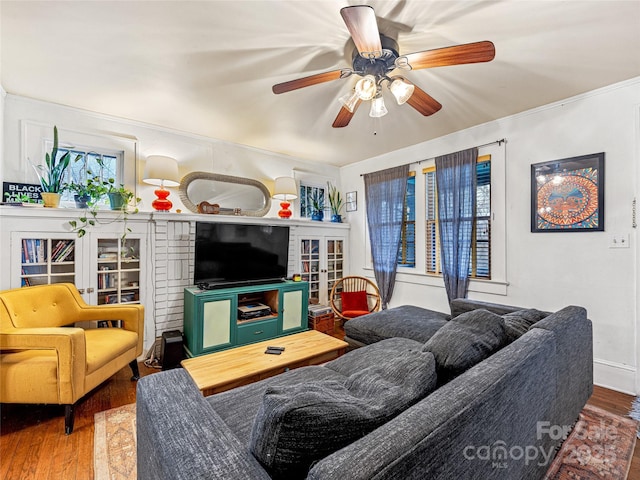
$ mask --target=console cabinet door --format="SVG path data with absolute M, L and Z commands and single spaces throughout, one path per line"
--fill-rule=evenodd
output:
M 231 324 L 230 320 L 233 306 L 233 298 L 223 298 L 218 300 L 204 302 L 202 306 L 202 350 L 205 351 L 215 348 L 232 345 L 231 334 Z
M 284 290 L 281 293 L 282 297 L 281 301 L 282 309 L 282 333 L 290 333 L 307 329 L 307 303 L 308 301 L 307 284 L 300 284 L 298 289 Z

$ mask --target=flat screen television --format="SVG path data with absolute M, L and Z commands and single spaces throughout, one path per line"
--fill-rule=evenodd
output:
M 263 225 L 209 222 L 196 222 L 194 283 L 202 288 L 219 288 L 266 283 L 283 280 L 287 274 L 289 243 L 289 226 Z

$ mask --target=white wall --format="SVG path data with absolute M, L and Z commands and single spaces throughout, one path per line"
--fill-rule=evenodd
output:
M 355 246 L 365 238 L 364 186 L 360 174 L 433 157 L 505 138 L 508 142 L 502 149 L 496 146 L 483 147 L 479 153 L 492 153 L 492 168 L 504 174 L 504 185 L 498 183 L 492 193 L 492 206 L 496 224 L 504 226 L 505 253 L 494 250 L 505 262 L 504 278 L 490 284 L 478 282 L 472 285 L 469 297 L 488 301 L 553 310 L 572 304 L 586 307 L 594 328 L 595 383 L 628 392 L 636 392 L 636 324 L 638 320 L 639 273 L 638 232 L 632 226 L 632 199 L 638 196 L 639 173 L 640 77 L 632 80 L 456 133 L 342 168 L 342 184 L 345 191 L 358 190 L 358 210 L 346 216 L 351 225 L 351 243 Z M 605 151 L 605 232 L 567 233 L 530 233 L 530 164 L 588 154 Z M 399 274 L 391 305 L 412 304 L 447 311 L 447 298 L 440 278 L 435 285 L 432 276 Z M 366 252 L 353 248 L 351 266 L 353 272 L 371 276 Z M 631 248 L 617 249 L 608 248 L 611 234 L 629 235 Z
M 146 157 L 153 154 L 170 156 L 178 160 L 181 177 L 195 170 L 250 178 L 263 182 L 272 192 L 274 179 L 279 176 L 293 176 L 295 172 L 303 171 L 333 179 L 339 184 L 339 168 L 330 166 L 311 164 L 302 160 L 253 148 L 137 122 L 12 95 L 7 95 L 4 105 L 4 126 L 5 154 L 0 166 L 0 176 L 2 181 L 37 183 L 37 177 L 30 163 L 39 164 L 44 156 L 42 135 L 52 135 L 54 125 L 58 126 L 60 140 L 85 145 L 90 142 L 111 145 L 125 152 L 125 168 L 128 173 L 126 182 L 142 199 L 140 210 L 152 211 L 151 203 L 155 197 L 153 191 L 156 187 L 140 183 Z M 174 209 L 186 210 L 180 201 L 177 189 L 173 189 L 169 198 L 174 204 Z M 275 216 L 280 207 L 277 202 L 273 202 L 268 216 Z

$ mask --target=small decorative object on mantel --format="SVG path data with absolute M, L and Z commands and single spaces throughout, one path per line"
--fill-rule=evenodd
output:
M 331 222 L 338 223 L 342 222 L 341 214 L 340 213 L 343 207 L 343 200 L 340 192 L 337 187 L 327 182 L 328 188 L 328 194 L 331 211 L 332 215 L 331 218 Z
M 198 213 L 209 214 L 219 214 L 220 212 L 220 208 L 219 204 L 212 204 L 206 201 L 203 201 L 198 204 L 197 209 Z
M 20 205 L 30 204 L 31 205 L 42 205 L 40 196 L 41 188 L 40 184 L 31 184 L 12 182 L 3 182 L 3 200 L 5 204 Z
M 42 189 L 41 195 L 45 207 L 49 207 L 58 208 L 60 201 L 60 194 L 64 188 L 64 181 L 65 173 L 70 163 L 71 153 L 68 151 L 58 159 L 58 134 L 57 127 L 54 125 L 54 136 L 52 152 L 45 155 L 45 164 L 33 166 L 39 178 Z M 80 155 L 76 155 L 76 161 L 83 157 Z
M 604 231 L 604 153 L 593 154 L 539 163 L 531 165 L 531 232 L 563 232 Z

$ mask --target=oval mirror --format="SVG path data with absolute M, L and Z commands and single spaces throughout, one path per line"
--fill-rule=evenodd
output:
M 265 185 L 256 180 L 238 177 L 205 172 L 193 172 L 183 177 L 180 183 L 179 192 L 180 197 L 185 207 L 195 213 L 200 213 L 198 207 L 203 202 L 209 205 L 219 205 L 218 214 L 232 214 L 248 216 L 264 216 L 269 211 L 271 204 L 270 192 Z

